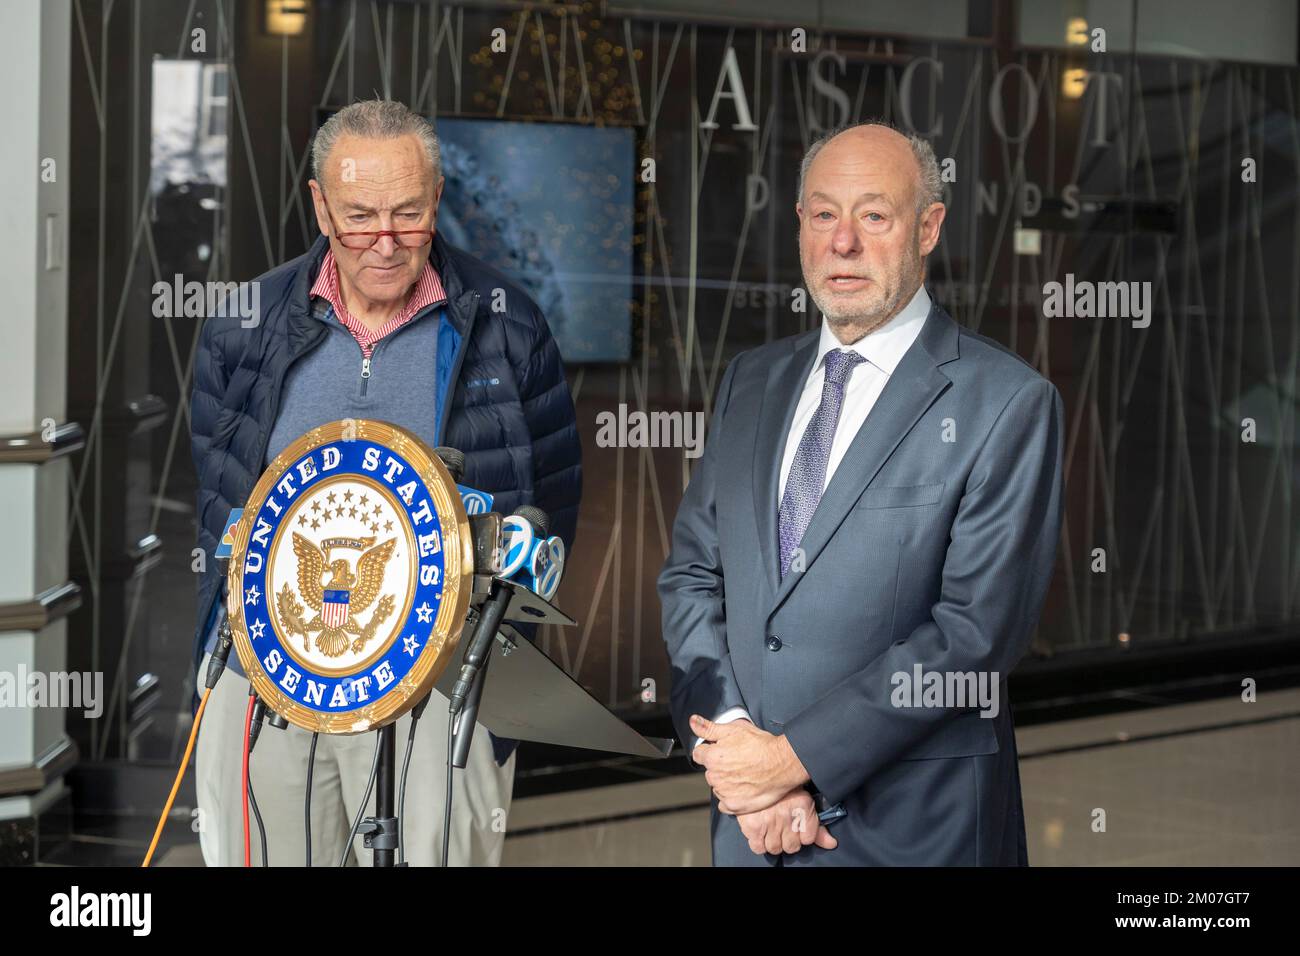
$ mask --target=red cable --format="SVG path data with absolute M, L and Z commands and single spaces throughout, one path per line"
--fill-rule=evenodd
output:
M 251 867 L 251 837 L 249 821 L 248 789 L 249 771 L 249 739 L 251 731 L 251 722 L 255 701 L 255 697 L 250 694 L 247 707 L 243 739 L 242 760 L 242 791 L 244 854 L 244 867 Z

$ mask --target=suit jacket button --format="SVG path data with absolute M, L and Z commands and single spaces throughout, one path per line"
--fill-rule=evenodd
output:
M 773 652 L 776 652 L 780 650 L 782 646 L 782 642 L 779 637 L 775 635 L 770 635 L 767 640 L 766 645 L 769 650 Z

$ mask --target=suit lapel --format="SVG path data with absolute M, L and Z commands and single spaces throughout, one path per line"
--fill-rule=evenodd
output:
M 812 565 L 868 485 L 911 429 L 950 382 L 938 366 L 957 357 L 958 327 L 942 308 L 934 304 L 919 337 L 901 360 L 837 468 L 820 501 L 801 543 L 804 554 L 804 572 Z M 791 571 L 778 584 L 771 613 L 776 611 L 805 574 Z M 770 518 L 774 527 L 777 521 L 775 505 Z M 776 453 L 776 468 L 780 467 L 780 449 Z
M 776 592 L 780 582 L 777 490 L 779 486 L 779 476 L 786 440 L 801 392 L 817 358 L 817 345 L 821 335 L 819 328 L 790 339 L 791 348 L 769 366 L 759 413 L 754 462 L 751 471 L 754 488 L 753 495 L 763 563 L 772 592 Z

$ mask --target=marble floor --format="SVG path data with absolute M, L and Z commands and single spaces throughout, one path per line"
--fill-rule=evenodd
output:
M 1250 705 L 1237 699 L 1200 702 L 1022 728 L 1018 734 L 1030 863 L 1038 866 L 1145 865 L 1300 865 L 1300 693 L 1299 689 L 1266 694 Z M 689 866 L 709 864 L 707 787 L 700 773 L 525 799 L 514 804 L 503 861 L 505 865 Z

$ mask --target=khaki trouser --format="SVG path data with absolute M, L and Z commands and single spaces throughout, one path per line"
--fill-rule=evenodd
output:
M 211 695 L 200 728 L 195 757 L 200 843 L 207 866 L 239 866 L 243 864 L 241 761 L 244 723 L 249 691 L 247 679 L 226 670 Z M 251 785 L 266 828 L 269 861 L 276 866 L 305 865 L 304 799 L 311 734 L 291 724 L 284 731 L 264 724 L 250 759 Z M 513 787 L 515 752 L 502 767 L 496 764 L 488 731 L 478 724 L 465 770 L 455 770 L 449 864 L 497 866 L 501 857 Z M 319 735 L 314 762 L 311 815 L 312 866 L 337 866 L 366 788 L 376 746 L 375 732 L 354 735 Z M 405 859 L 411 866 L 437 866 L 441 861 L 445 789 L 447 722 L 446 699 L 436 692 L 419 722 L 407 780 L 404 826 Z M 397 722 L 395 776 L 398 782 L 411 722 L 408 714 Z M 371 866 L 372 855 L 358 835 L 348 853 L 348 865 Z M 258 828 L 250 806 L 251 858 L 253 866 L 262 865 Z M 199 668 L 199 687 L 203 685 L 209 659 L 206 654 Z M 372 790 L 364 815 L 374 815 L 375 796 Z

